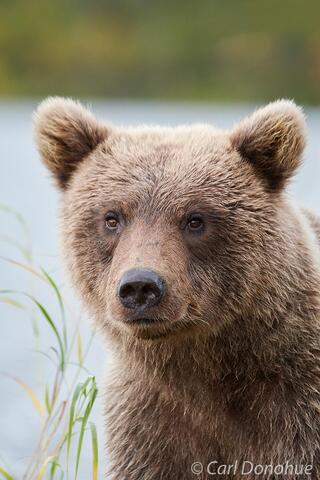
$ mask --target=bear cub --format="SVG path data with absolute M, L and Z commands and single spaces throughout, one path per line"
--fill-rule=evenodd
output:
M 79 103 L 69 99 L 49 98 L 40 105 L 34 117 L 35 138 L 42 160 L 52 174 L 61 193 L 62 242 L 64 255 L 72 282 L 106 340 L 110 358 L 104 395 L 108 478 L 115 480 L 180 480 L 216 478 L 245 479 L 241 466 L 244 462 L 271 467 L 267 470 L 252 470 L 247 479 L 320 479 L 320 221 L 314 214 L 298 206 L 289 196 L 286 187 L 300 165 L 306 139 L 305 119 L 301 109 L 291 101 L 279 100 L 258 110 L 228 131 L 217 129 L 209 125 L 191 125 L 176 127 L 118 127 L 99 121 Z M 229 465 L 239 465 L 235 468 L 222 469 Z

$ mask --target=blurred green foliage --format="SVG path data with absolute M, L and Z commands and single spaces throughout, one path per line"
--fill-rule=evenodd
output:
M 320 103 L 320 0 L 126 0 L 0 0 L 0 96 L 41 96 L 52 94 L 87 96 L 154 98 L 188 100 L 254 101 L 272 99 L 279 96 L 292 97 L 302 103 Z

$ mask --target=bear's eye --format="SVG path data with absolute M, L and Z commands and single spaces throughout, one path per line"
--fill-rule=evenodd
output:
M 120 221 L 118 215 L 114 212 L 108 212 L 105 217 L 105 224 L 107 229 L 110 230 L 117 230 L 120 224 Z
M 194 232 L 198 232 L 202 230 L 204 227 L 204 222 L 202 218 L 199 214 L 195 214 L 191 216 L 190 216 L 187 222 L 187 227 L 189 230 L 190 231 Z

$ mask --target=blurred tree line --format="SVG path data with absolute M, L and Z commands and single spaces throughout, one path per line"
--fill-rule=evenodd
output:
M 92 97 L 158 98 L 183 100 L 260 101 L 282 96 L 293 97 L 299 102 L 315 104 L 320 102 L 320 0 L 104 0 L 0 0 L 0 96 L 41 96 L 52 94 Z

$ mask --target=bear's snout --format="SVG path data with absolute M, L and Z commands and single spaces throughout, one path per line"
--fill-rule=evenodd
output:
M 118 296 L 120 301 L 124 307 L 133 311 L 133 312 L 146 313 L 150 308 L 159 304 L 163 297 L 166 285 L 164 279 L 156 272 L 152 270 L 140 268 L 134 268 L 125 272 L 121 278 L 118 287 Z

